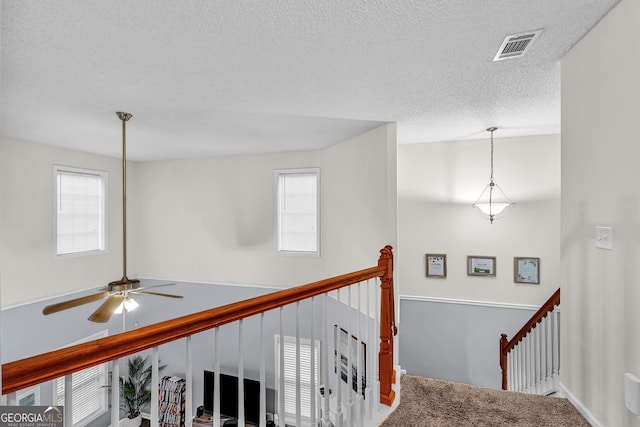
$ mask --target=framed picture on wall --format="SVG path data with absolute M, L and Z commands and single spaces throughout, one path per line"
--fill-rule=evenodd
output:
M 16 394 L 16 398 L 18 406 L 36 406 L 40 405 L 40 386 L 35 386 L 30 388 L 19 391 Z
M 358 389 L 358 381 L 357 383 L 358 373 L 361 377 L 361 387 L 363 399 L 365 397 L 366 381 L 366 343 L 360 340 L 361 349 L 361 353 L 359 357 L 358 352 L 358 340 L 356 336 L 351 335 L 351 344 L 349 344 L 347 331 L 334 324 L 334 362 L 335 364 L 334 369 L 337 374 L 339 365 L 340 369 L 340 377 L 342 381 L 348 384 L 351 376 L 351 384 L 353 391 L 357 393 Z M 362 363 L 360 370 L 358 365 L 359 359 Z M 349 376 L 349 366 L 351 363 L 351 372 Z M 338 359 L 338 352 L 340 356 Z
M 540 258 L 524 257 L 514 257 L 514 282 L 517 283 L 540 284 Z
M 496 256 L 468 256 L 467 259 L 467 274 L 471 276 L 496 276 Z
M 447 278 L 447 254 L 426 254 L 426 276 L 434 278 Z

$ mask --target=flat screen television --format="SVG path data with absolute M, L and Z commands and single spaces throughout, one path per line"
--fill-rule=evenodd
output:
M 220 395 L 220 414 L 229 417 L 238 418 L 238 377 L 220 373 L 220 387 L 222 391 Z M 245 378 L 244 381 L 244 409 L 245 421 L 255 424 L 259 424 L 260 392 L 260 382 Z M 214 372 L 206 370 L 204 372 L 204 410 L 213 414 L 214 398 L 215 394 L 214 385 Z

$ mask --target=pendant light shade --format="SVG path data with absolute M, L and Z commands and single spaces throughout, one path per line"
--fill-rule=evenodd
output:
M 476 201 L 472 206 L 478 208 L 481 215 L 484 219 L 489 219 L 491 223 L 502 216 L 510 206 L 514 205 L 498 185 L 494 181 L 493 173 L 494 165 L 494 151 L 493 132 L 498 129 L 495 127 L 491 127 L 486 130 L 491 132 L 491 170 L 490 181 L 485 187 L 483 191 Z

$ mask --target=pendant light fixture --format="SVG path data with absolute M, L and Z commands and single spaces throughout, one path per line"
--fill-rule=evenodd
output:
M 494 149 L 493 132 L 498 129 L 495 127 L 491 127 L 487 129 L 491 134 L 491 170 L 490 181 L 485 187 L 480 196 L 472 206 L 478 208 L 483 218 L 489 219 L 492 224 L 493 220 L 501 217 L 509 207 L 515 204 L 509 199 L 498 185 L 494 181 Z

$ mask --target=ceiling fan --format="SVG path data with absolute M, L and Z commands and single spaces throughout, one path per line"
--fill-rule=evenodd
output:
M 184 296 L 156 292 L 147 290 L 154 287 L 173 285 L 173 283 L 146 287 L 140 287 L 140 280 L 127 278 L 127 272 L 126 208 L 126 123 L 133 115 L 123 112 L 116 112 L 122 123 L 122 174 L 123 186 L 122 190 L 123 198 L 123 275 L 121 279 L 109 283 L 101 292 L 49 305 L 43 309 L 43 314 L 47 315 L 92 302 L 108 298 L 91 315 L 88 320 L 100 323 L 107 322 L 113 314 L 122 310 L 130 311 L 139 305 L 131 298 L 131 294 L 145 294 L 175 298 L 182 298 Z

